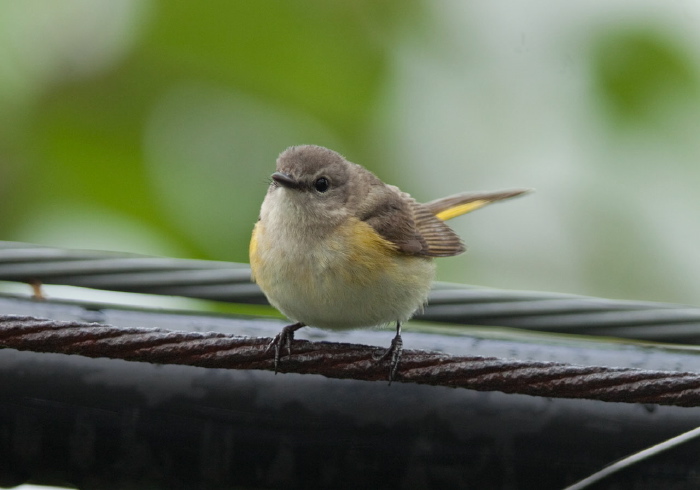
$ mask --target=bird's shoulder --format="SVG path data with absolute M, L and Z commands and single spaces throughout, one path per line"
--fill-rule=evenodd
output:
M 406 192 L 401 191 L 398 187 L 377 181 L 368 186 L 368 191 L 357 208 L 357 218 L 367 223 L 381 236 L 393 244 L 399 252 L 411 255 L 434 257 L 457 255 L 465 250 L 463 243 L 457 234 L 441 220 L 436 217 L 426 206 L 418 202 Z

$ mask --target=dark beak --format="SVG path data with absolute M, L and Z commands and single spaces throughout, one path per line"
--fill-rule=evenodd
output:
M 279 172 L 274 172 L 271 177 L 274 182 L 284 187 L 291 189 L 296 189 L 300 188 L 300 183 L 296 180 L 290 175 L 285 173 Z

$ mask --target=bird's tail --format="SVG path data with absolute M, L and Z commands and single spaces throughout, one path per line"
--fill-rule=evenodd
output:
M 533 191 L 530 189 L 514 189 L 512 190 L 490 192 L 472 192 L 459 194 L 438 199 L 424 204 L 424 206 L 440 220 L 445 221 L 470 212 L 494 202 L 519 196 Z

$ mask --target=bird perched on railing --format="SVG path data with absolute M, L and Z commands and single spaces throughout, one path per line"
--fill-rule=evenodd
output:
M 444 221 L 500 200 L 521 195 L 528 190 L 522 189 L 494 192 L 460 194 L 421 204 L 395 186 L 387 185 L 368 170 L 323 147 L 308 145 L 290 147 L 279 156 L 250 244 L 250 259 L 253 276 L 271 304 L 296 323 L 285 327 L 269 346 L 275 348 L 276 367 L 283 347 L 290 353 L 294 332 L 305 325 L 334 329 L 373 326 L 396 322 L 396 334 L 389 349 L 380 359 L 391 359 L 390 380 L 395 377 L 402 351 L 401 325 L 426 303 L 435 272 L 434 257 L 450 257 L 466 251 L 462 240 Z

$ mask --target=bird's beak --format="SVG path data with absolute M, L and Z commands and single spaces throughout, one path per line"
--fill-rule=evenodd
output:
M 285 173 L 279 172 L 274 172 L 271 177 L 274 182 L 284 187 L 291 189 L 296 189 L 300 188 L 300 183 L 296 180 L 290 175 Z

